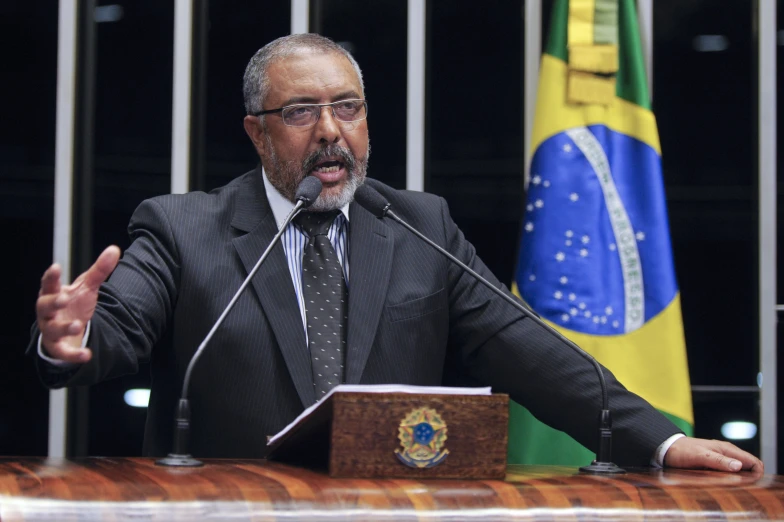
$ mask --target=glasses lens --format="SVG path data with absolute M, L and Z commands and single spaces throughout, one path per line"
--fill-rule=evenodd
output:
M 318 119 L 320 107 L 311 105 L 297 105 L 295 106 L 288 107 L 282 111 L 282 116 L 285 124 L 291 126 L 306 126 L 313 125 Z
M 344 100 L 334 104 L 333 107 L 335 116 L 339 121 L 350 122 L 364 119 L 366 116 L 366 106 L 364 101 L 360 100 Z

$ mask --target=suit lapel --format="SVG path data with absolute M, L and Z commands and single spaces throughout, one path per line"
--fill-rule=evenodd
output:
M 347 383 L 354 384 L 359 383 L 373 343 L 385 301 L 390 275 L 392 259 L 392 242 L 387 225 L 356 203 L 352 203 L 350 211 L 349 242 L 349 303 L 347 368 L 345 377 Z
M 307 349 L 299 307 L 282 245 L 278 242 L 252 280 L 252 286 L 258 297 L 264 313 L 268 319 L 302 403 L 307 407 L 315 402 L 310 356 Z M 247 233 L 234 239 L 233 243 L 248 274 L 252 269 L 277 232 L 277 226 L 274 215 L 269 206 L 264 188 L 261 170 L 257 169 L 248 179 L 247 190 L 243 190 L 238 197 L 236 210 L 233 217 L 232 226 Z

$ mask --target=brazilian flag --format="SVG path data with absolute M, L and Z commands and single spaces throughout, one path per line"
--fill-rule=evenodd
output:
M 520 249 L 513 287 L 544 319 L 610 369 L 626 387 L 644 398 L 687 433 L 692 434 L 693 416 L 679 293 L 674 270 L 662 178 L 660 145 L 646 82 L 634 0 L 555 0 L 547 48 L 542 56 L 532 146 L 533 154 Z M 567 435 L 544 425 L 515 403 L 511 411 L 509 458 L 511 463 L 577 465 L 589 463 L 595 455 Z

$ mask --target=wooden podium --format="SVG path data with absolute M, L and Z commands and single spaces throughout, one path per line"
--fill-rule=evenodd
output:
M 506 466 L 508 397 L 501 395 L 435 395 L 431 394 L 338 392 L 308 411 L 271 445 L 271 457 L 306 464 L 310 469 L 264 460 L 205 460 L 203 467 L 181 468 L 157 466 L 152 458 L 90 458 L 77 460 L 0 457 L 0 521 L 163 520 L 168 522 L 202 520 L 261 520 L 295 522 L 422 520 L 443 521 L 586 520 L 784 520 L 784 478 L 751 473 L 638 469 L 616 476 L 585 475 L 573 468 Z
M 507 469 L 508 395 L 455 395 L 404 393 L 369 393 L 337 391 L 318 404 L 316 408 L 293 425 L 290 430 L 270 445 L 268 459 L 324 470 L 332 477 L 359 478 L 446 478 L 503 479 Z
M 451 521 L 568 521 L 587 520 L 616 521 L 784 520 L 784 478 L 744 472 L 733 474 L 719 472 L 639 469 L 620 476 L 606 477 L 580 474 L 575 468 L 509 466 L 504 480 L 426 479 L 333 479 L 324 473 L 261 460 L 206 460 L 204 467 L 175 469 L 156 466 L 152 458 L 93 458 L 74 460 L 0 457 L 0 518 L 3 522 L 64 521 L 143 521 L 190 522 L 198 520 L 309 522 L 345 521 L 358 522 L 404 520 Z

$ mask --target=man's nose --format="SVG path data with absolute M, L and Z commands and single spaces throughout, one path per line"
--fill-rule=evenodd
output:
M 335 119 L 332 106 L 322 106 L 320 116 L 315 127 L 316 137 L 319 142 L 323 142 L 331 144 L 340 142 L 341 136 L 341 130 L 338 121 Z

